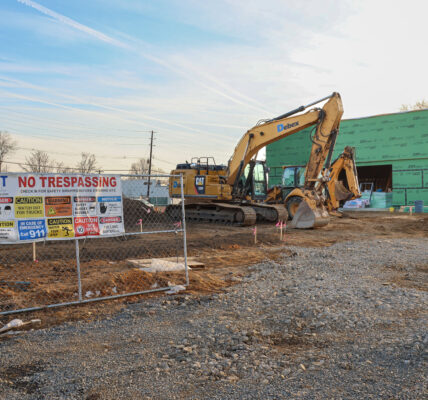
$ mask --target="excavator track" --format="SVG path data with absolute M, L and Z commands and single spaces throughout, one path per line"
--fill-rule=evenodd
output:
M 280 204 L 251 204 L 250 207 L 256 212 L 257 216 L 257 221 L 262 222 L 272 222 L 287 221 L 288 217 L 288 212 L 284 205 Z
M 250 226 L 255 224 L 257 219 L 257 213 L 250 207 L 224 203 L 216 203 L 193 203 L 185 206 L 186 220 L 193 221 L 225 224 L 243 226 Z
M 284 205 L 261 204 L 251 204 L 245 205 L 211 202 L 213 203 L 202 202 L 196 203 L 186 204 L 185 208 L 186 216 L 186 220 L 191 221 L 200 222 L 215 223 L 242 226 L 251 226 L 256 224 L 256 222 L 271 222 L 286 221 L 288 217 L 288 213 Z M 173 209 L 177 218 L 181 214 L 181 206 L 169 206 L 166 212 L 172 215 Z
M 211 203 L 203 202 L 199 203 L 191 203 L 185 205 L 186 220 L 188 221 L 212 223 L 216 223 L 229 225 L 246 226 L 250 226 L 255 225 L 257 218 L 257 214 L 251 207 L 225 203 L 209 202 Z M 178 212 L 182 215 L 177 206 L 168 206 L 167 213 L 176 217 L 178 216 Z

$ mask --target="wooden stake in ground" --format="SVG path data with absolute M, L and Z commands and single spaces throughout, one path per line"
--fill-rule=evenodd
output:
M 36 242 L 33 242 L 33 261 L 34 263 L 37 259 L 36 252 Z
M 257 226 L 256 226 L 251 230 L 253 230 L 254 238 L 254 244 L 257 244 Z
M 284 240 L 283 239 L 283 228 L 287 227 L 286 226 L 284 222 L 282 221 L 278 221 L 276 225 L 276 227 L 279 227 L 280 229 L 280 241 Z

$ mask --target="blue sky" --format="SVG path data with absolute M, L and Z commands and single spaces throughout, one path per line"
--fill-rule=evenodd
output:
M 32 148 L 47 150 L 54 159 L 74 167 L 81 151 L 95 153 L 103 169 L 127 169 L 136 158 L 148 156 L 148 130 L 156 130 L 155 167 L 168 171 L 177 163 L 197 155 L 214 155 L 219 162 L 226 162 L 241 135 L 259 119 L 274 116 L 335 91 L 342 93 L 346 118 L 398 111 L 401 104 L 428 98 L 425 16 L 428 8 L 425 1 L 411 0 L 406 2 L 375 0 L 348 1 L 282 0 L 153 1 L 133 0 L 3 0 L 0 5 L 0 130 L 7 130 L 17 139 L 20 149 L 9 160 L 23 162 Z

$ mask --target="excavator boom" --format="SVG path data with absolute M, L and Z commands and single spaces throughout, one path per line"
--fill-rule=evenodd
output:
M 331 132 L 337 132 L 343 112 L 343 105 L 339 94 L 335 92 L 331 95 L 310 104 L 306 106 L 302 106 L 290 112 L 273 119 L 264 121 L 247 131 L 238 143 L 228 165 L 227 182 L 229 185 L 233 185 L 243 172 L 245 167 L 257 152 L 269 144 L 291 135 L 313 125 L 317 124 L 315 134 L 312 140 L 313 143 L 311 153 L 316 155 L 313 165 L 307 172 L 307 178 L 310 183 L 312 179 L 316 179 L 321 171 L 329 149 L 328 143 L 332 141 Z M 302 114 L 291 117 L 289 116 L 327 99 L 328 100 L 322 109 L 314 109 Z

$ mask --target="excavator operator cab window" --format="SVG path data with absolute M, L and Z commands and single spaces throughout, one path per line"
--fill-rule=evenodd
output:
M 282 180 L 282 184 L 283 186 L 288 188 L 303 187 L 305 178 L 305 167 L 303 166 L 292 166 L 284 168 L 284 170 Z
M 248 177 L 250 170 L 250 165 L 248 164 L 245 169 L 243 174 L 240 179 L 240 185 L 242 188 L 247 184 L 249 184 L 249 190 L 247 193 L 254 199 L 264 199 L 267 194 L 267 188 L 266 167 L 264 162 L 260 162 L 256 161 L 252 174 L 252 177 L 248 183 Z
M 298 187 L 303 187 L 304 185 L 306 168 L 304 167 L 297 167 L 296 170 L 296 182 Z
M 264 165 L 261 163 L 256 163 L 253 174 L 254 178 L 254 194 L 257 198 L 257 196 L 262 196 L 262 197 L 266 195 L 266 178 Z
M 289 167 L 284 169 L 282 180 L 282 185 L 286 187 L 294 187 L 295 185 L 295 168 L 293 167 Z

